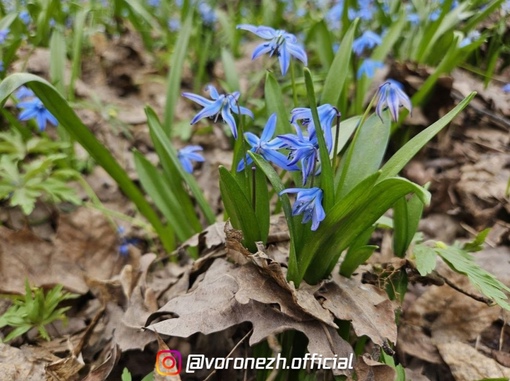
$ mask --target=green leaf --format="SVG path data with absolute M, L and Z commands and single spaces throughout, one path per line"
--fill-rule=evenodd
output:
M 383 181 L 383 180 L 397 175 L 404 167 L 418 152 L 422 148 L 463 110 L 477 93 L 473 92 L 468 96 L 453 109 L 440 119 L 411 139 L 391 157 L 381 169 L 381 175 L 378 181 Z
M 171 137 L 171 131 L 174 118 L 175 109 L 180 92 L 182 73 L 188 45 L 192 29 L 192 18 L 193 14 L 191 11 L 182 26 L 172 55 L 170 61 L 169 66 L 171 69 L 168 76 L 164 120 L 164 125 L 167 137 Z
M 404 197 L 396 201 L 394 205 L 394 214 L 393 212 L 394 228 L 393 247 L 396 256 L 403 258 L 405 255 L 407 249 L 411 243 L 417 230 L 419 222 L 421 218 L 424 206 L 421 200 L 414 195 L 408 200 Z
M 71 71 L 71 75 L 68 94 L 70 100 L 74 100 L 75 83 L 80 74 L 82 59 L 83 36 L 86 29 L 85 26 L 85 22 L 90 10 L 87 6 L 78 10 L 74 19 L 72 58 Z
M 276 112 L 277 116 L 276 131 L 276 135 L 279 135 L 287 133 L 294 133 L 294 132 L 289 121 L 289 117 L 290 113 L 287 111 L 281 89 L 277 81 L 274 76 L 274 74 L 268 71 L 266 77 L 264 91 L 264 95 L 268 116 Z
M 385 154 L 390 134 L 390 119 L 385 114 L 384 124 L 377 115 L 373 114 L 363 123 L 360 130 L 356 134 L 353 142 L 349 149 L 353 152 L 347 154 L 341 162 L 340 173 L 336 197 L 341 198 L 351 191 L 356 185 L 379 169 Z
M 354 241 L 349 248 L 343 261 L 342 262 L 340 272 L 343 276 L 349 277 L 353 274 L 358 267 L 370 258 L 370 257 L 377 248 L 377 246 L 373 245 L 366 245 L 375 229 L 375 226 L 371 226 L 366 230 L 359 235 Z
M 336 154 L 338 155 L 345 147 L 350 138 L 357 127 L 361 118 L 360 116 L 355 116 L 348 119 L 341 121 L 339 135 L 338 145 Z M 336 128 L 332 128 L 332 134 L 333 142 L 337 141 L 336 140 Z
M 507 301 L 507 296 L 504 292 L 510 292 L 510 289 L 492 275 L 475 263 L 474 258 L 472 254 L 457 247 L 448 247 L 441 243 L 436 243 L 436 251 L 454 271 L 466 275 L 470 281 L 482 294 L 491 299 L 500 306 L 506 310 L 510 310 L 510 305 Z
M 175 232 L 179 240 L 183 242 L 197 232 L 190 222 L 194 216 L 189 216 L 183 209 L 181 204 L 168 183 L 168 180 L 162 175 L 160 171 L 156 168 L 139 152 L 135 151 L 134 154 L 136 169 L 143 187 L 150 196 L 159 209 L 165 217 L 168 223 Z
M 404 27 L 407 23 L 407 15 L 405 11 L 401 12 L 396 21 L 392 21 L 391 25 L 388 29 L 384 35 L 384 38 L 381 44 L 375 48 L 370 58 L 377 61 L 384 61 L 387 55 L 391 52 L 393 47 L 397 40 L 402 37 L 402 31 Z M 392 18 L 398 16 L 396 15 L 392 15 Z
M 250 169 L 254 174 L 252 181 L 255 180 L 255 186 L 253 190 L 255 193 L 255 213 L 260 230 L 261 236 L 261 240 L 265 245 L 269 233 L 270 223 L 270 206 L 269 193 L 268 186 L 265 173 L 259 168 L 255 167 L 255 169 Z
M 165 134 L 156 114 L 150 107 L 146 107 L 145 110 L 147 117 L 149 129 L 154 143 L 163 166 L 172 166 L 168 169 L 170 177 L 171 175 L 174 182 L 176 180 L 175 176 L 178 176 L 188 185 L 191 192 L 210 225 L 215 222 L 215 216 L 210 206 L 206 200 L 203 193 L 197 183 L 193 176 L 185 171 L 179 161 L 177 153 Z M 183 202 L 182 197 L 179 201 Z
M 220 166 L 219 170 L 220 174 L 220 190 L 225 209 L 229 216 L 233 227 L 242 231 L 244 238 L 244 245 L 252 252 L 256 251 L 256 246 L 254 242 L 261 241 L 261 235 L 258 222 L 255 213 L 249 200 L 231 173 L 225 167 Z
M 76 141 L 81 144 L 93 159 L 107 171 L 110 176 L 114 179 L 124 193 L 137 207 L 140 212 L 149 221 L 156 231 L 166 249 L 171 252 L 172 246 L 165 236 L 165 230 L 157 215 L 145 199 L 143 195 L 108 150 L 96 138 L 77 116 L 65 100 L 54 87 L 44 80 L 34 75 L 26 73 L 11 74 L 0 83 L 0 105 L 3 105 L 9 95 L 19 87 L 23 85 L 28 85 L 41 100 L 49 111 L 56 117 L 59 122 Z
M 379 176 L 378 172 L 363 181 L 356 187 L 344 198 L 339 200 L 327 214 L 325 219 L 314 234 L 313 240 L 304 241 L 299 247 L 300 270 L 299 277 L 296 281 L 297 286 L 302 279 L 306 270 L 313 271 L 312 268 L 318 268 L 314 271 L 319 273 L 318 266 L 324 267 L 322 262 L 329 262 L 329 258 L 318 251 L 321 244 L 320 240 L 325 240 L 334 227 L 334 221 L 340 221 L 363 203 L 368 201 L 370 196 L 370 192 L 376 181 Z M 322 260 L 312 263 L 313 257 L 320 255 Z
M 305 83 L 312 116 L 314 123 L 319 147 L 319 151 L 321 170 L 320 184 L 323 191 L 323 201 L 324 209 L 327 213 L 333 204 L 335 200 L 334 179 L 332 166 L 323 131 L 322 126 L 319 119 L 315 97 L 315 93 L 311 73 L 309 69 L 305 67 L 304 70 Z
M 340 46 L 326 77 L 321 97 L 321 104 L 330 104 L 334 106 L 338 105 L 340 94 L 341 94 L 349 72 L 350 72 L 350 62 L 352 54 L 352 44 L 354 39 L 354 35 L 358 22 L 357 18 L 350 26 L 340 44 Z
M 476 235 L 476 236 L 471 242 L 465 243 L 462 247 L 463 250 L 470 252 L 476 252 L 482 250 L 485 240 L 491 229 L 487 228 L 482 231 Z
M 330 211 L 317 231 L 319 233 L 313 241 L 305 243 L 304 251 L 310 251 L 314 255 L 322 257 L 320 261 L 315 261 L 310 268 L 306 278 L 307 282 L 314 284 L 329 275 L 335 266 L 342 251 L 349 247 L 357 236 L 374 224 L 399 198 L 409 193 L 415 193 L 427 205 L 431 197 L 429 192 L 415 184 L 403 178 L 390 178 L 371 186 L 377 177 L 373 175 L 362 182 L 356 187 Z
M 121 376 L 121 380 L 124 381 L 132 381 L 132 379 L 131 374 L 127 368 L 124 368 Z
M 413 249 L 413 254 L 415 258 L 416 262 L 416 267 L 421 276 L 425 276 L 431 273 L 435 269 L 436 265 L 436 260 L 437 256 L 434 249 L 424 245 L 416 244 Z
M 60 28 L 55 28 L 52 32 L 49 44 L 50 50 L 50 77 L 52 82 L 56 88 L 61 94 L 65 94 L 65 78 L 64 78 L 66 59 L 66 43 L 64 35 Z
M 225 90 L 230 93 L 240 90 L 239 77 L 236 68 L 234 58 L 230 52 L 227 49 L 223 48 L 221 52 L 221 58 L 224 70 L 227 87 Z
M 325 21 L 323 20 L 317 22 L 311 27 L 310 32 L 307 37 L 306 45 L 314 44 L 318 54 L 323 70 L 328 70 L 334 58 L 333 46 L 333 42 L 329 31 Z

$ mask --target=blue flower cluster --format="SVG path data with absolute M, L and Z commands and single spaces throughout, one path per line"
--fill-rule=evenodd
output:
M 335 122 L 339 123 L 340 113 L 332 104 L 323 104 L 317 108 L 319 127 L 314 124 L 311 108 L 298 107 L 292 110 L 289 122 L 296 132 L 275 136 L 277 115 L 273 114 L 269 117 L 260 137 L 250 132 L 244 133 L 244 138 L 250 147 L 250 151 L 260 155 L 267 161 L 286 171 L 300 171 L 302 176 L 302 188 L 291 188 L 283 190 L 280 194 L 297 194 L 292 211 L 293 215 L 303 215 L 302 224 L 311 223 L 311 230 L 316 231 L 326 215 L 322 206 L 323 190 L 313 186 L 314 178 L 321 170 L 319 149 L 318 130 L 322 132 L 327 149 L 330 154 L 333 148 L 332 128 Z M 241 24 L 237 28 L 251 32 L 268 41 L 257 46 L 251 55 L 253 60 L 266 53 L 278 57 L 282 75 L 286 75 L 292 56 L 307 65 L 307 55 L 303 48 L 299 45 L 295 36 L 283 30 L 276 30 L 270 27 Z M 234 138 L 238 137 L 237 125 L 234 114 L 254 117 L 250 110 L 239 105 L 240 93 L 220 94 L 213 85 L 207 86 L 211 100 L 196 94 L 186 92 L 181 94 L 204 108 L 191 119 L 191 125 L 204 118 L 212 118 L 215 122 L 220 119 L 229 126 Z M 379 87 L 376 113 L 381 119 L 383 110 L 389 109 L 392 119 L 397 121 L 400 106 L 412 111 L 411 101 L 396 81 L 388 80 Z M 382 37 L 372 31 L 367 31 L 353 42 L 353 50 L 358 56 L 382 43 Z M 186 171 L 192 172 L 192 161 L 205 161 L 197 152 L 203 149 L 198 146 L 190 146 L 179 151 L 179 158 Z M 362 76 L 373 77 L 375 70 L 382 67 L 384 63 L 365 58 L 358 71 L 358 79 Z M 237 163 L 237 172 L 242 171 L 254 161 L 248 154 Z M 356 17 L 367 17 L 360 8 Z

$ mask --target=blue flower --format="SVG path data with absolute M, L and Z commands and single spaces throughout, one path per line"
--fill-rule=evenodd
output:
M 254 49 L 252 56 L 252 60 L 266 53 L 270 56 L 276 55 L 278 57 L 281 69 L 282 75 L 285 75 L 289 68 L 291 55 L 303 62 L 306 67 L 307 63 L 307 56 L 305 51 L 297 42 L 297 38 L 292 34 L 288 33 L 283 30 L 276 30 L 270 27 L 264 26 L 255 26 L 246 24 L 237 25 L 237 29 L 243 29 L 251 32 L 262 38 L 270 41 L 261 44 Z
M 502 87 L 502 91 L 506 93 L 510 93 L 510 83 L 507 84 Z
M 279 138 L 272 139 L 275 131 L 277 118 L 276 113 L 273 113 L 268 120 L 263 130 L 260 138 L 252 133 L 248 132 L 244 134 L 246 140 L 252 148 L 249 150 L 255 153 L 262 155 L 266 160 L 275 164 L 281 168 L 287 170 L 298 170 L 299 168 L 294 165 L 288 165 L 286 156 L 277 151 L 283 144 Z M 241 160 L 238 164 L 237 169 L 238 172 L 244 170 L 245 166 L 251 164 L 253 161 L 250 155 L 247 154 L 245 159 Z
M 0 61 L 0 72 L 3 72 L 5 69 L 3 61 Z
M 7 38 L 10 30 L 7 28 L 8 29 L 4 29 L 0 30 L 0 44 L 3 44 Z
M 170 19 L 169 19 L 167 24 L 169 29 L 171 32 L 175 32 L 179 31 L 181 27 L 180 22 L 180 20 L 176 18 L 172 18 Z
M 22 100 L 26 98 L 30 98 L 35 96 L 35 95 L 32 90 L 31 90 L 25 86 L 22 86 L 18 88 L 19 89 L 15 92 L 15 96 L 20 100 Z
M 317 138 L 315 134 L 313 136 L 309 134 L 307 137 L 303 135 L 299 126 L 295 125 L 297 134 L 287 134 L 278 136 L 282 142 L 282 148 L 286 148 L 290 150 L 288 158 L 288 166 L 294 166 L 300 161 L 303 180 L 302 184 L 305 185 L 309 176 L 314 174 L 316 166 L 319 160 L 319 148 Z
M 56 118 L 49 112 L 39 98 L 36 97 L 30 100 L 18 103 L 16 107 L 25 109 L 19 114 L 18 119 L 21 121 L 25 121 L 30 119 L 35 118 L 39 131 L 44 131 L 48 122 L 57 127 L 58 123 Z
M 467 36 L 459 43 L 459 48 L 462 48 L 471 44 L 475 41 L 479 39 L 481 35 L 478 31 L 474 30 L 470 32 L 469 32 Z
M 24 10 L 19 13 L 19 17 L 24 24 L 27 25 L 30 23 L 31 19 L 31 17 L 28 11 Z
M 210 5 L 203 1 L 201 1 L 198 5 L 198 10 L 203 21 L 205 25 L 212 26 L 216 21 L 217 17 L 214 10 Z
M 125 227 L 119 226 L 117 230 L 120 239 L 119 250 L 119 254 L 122 256 L 127 256 L 129 253 L 129 245 L 135 245 L 140 241 L 136 238 L 129 238 L 125 236 L 126 230 L 125 232 Z
M 341 21 L 343 10 L 344 5 L 342 0 L 336 2 L 326 14 L 325 18 L 328 25 L 331 30 L 336 30 L 340 29 L 341 25 Z
M 372 0 L 358 0 L 359 11 L 351 8 L 348 11 L 348 16 L 349 20 L 353 20 L 356 18 L 360 18 L 361 20 L 368 21 L 372 20 L 374 13 L 376 9 L 375 8 Z
M 382 40 L 379 35 L 371 31 L 364 31 L 363 35 L 354 40 L 352 47 L 354 52 L 359 56 L 362 54 L 365 49 L 371 49 L 381 44 Z
M 376 107 L 376 114 L 382 119 L 382 109 L 389 108 L 391 116 L 394 121 L 398 121 L 399 107 L 403 106 L 412 113 L 412 107 L 411 102 L 409 98 L 404 92 L 401 84 L 398 82 L 390 79 L 379 87 L 378 94 L 378 101 Z
M 375 70 L 378 69 L 383 68 L 384 66 L 383 62 L 370 59 L 365 59 L 361 65 L 360 66 L 357 72 L 357 78 L 360 79 L 364 74 L 368 78 L 373 78 L 375 74 Z
M 434 9 L 429 15 L 429 20 L 433 22 L 439 19 L 439 18 L 441 14 L 441 10 L 439 9 Z
M 325 219 L 325 212 L 322 206 L 323 192 L 320 188 L 315 187 L 311 188 L 288 188 L 281 192 L 280 195 L 287 193 L 297 193 L 297 197 L 292 210 L 292 215 L 295 216 L 301 214 L 303 214 L 302 224 L 308 223 L 311 219 L 312 223 L 311 230 L 314 231 L 318 228 L 320 223 Z
M 231 94 L 219 94 L 215 87 L 209 84 L 206 88 L 210 93 L 212 100 L 209 100 L 196 94 L 186 92 L 181 95 L 195 102 L 204 107 L 192 120 L 190 124 L 194 124 L 204 117 L 214 117 L 214 121 L 217 122 L 219 115 L 229 126 L 235 139 L 238 139 L 237 126 L 234 118 L 232 112 L 238 114 L 239 112 L 244 115 L 247 115 L 253 118 L 253 113 L 247 108 L 238 106 L 238 100 L 240 95 L 237 91 Z
M 189 173 L 193 173 L 193 166 L 192 161 L 203 162 L 206 160 L 199 154 L 195 152 L 204 150 L 201 146 L 196 146 L 192 145 L 193 146 L 187 146 L 183 148 L 178 151 L 178 157 L 185 171 Z
M 333 106 L 329 104 L 325 104 L 318 107 L 317 110 L 321 127 L 324 133 L 324 136 L 329 153 L 333 145 L 331 128 L 335 117 L 341 117 L 339 111 Z M 309 140 L 316 140 L 316 131 L 312 115 L 310 108 L 294 108 L 291 113 L 291 123 L 295 124 L 296 121 L 301 120 L 301 124 L 308 129 L 309 136 Z

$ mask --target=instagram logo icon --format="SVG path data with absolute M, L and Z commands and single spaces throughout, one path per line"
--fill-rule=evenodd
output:
M 180 374 L 182 366 L 182 357 L 180 352 L 176 350 L 161 350 L 163 351 L 158 351 L 156 361 L 156 370 L 158 374 L 165 376 L 172 376 Z

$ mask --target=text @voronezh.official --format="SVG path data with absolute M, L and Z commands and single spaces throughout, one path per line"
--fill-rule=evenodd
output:
M 202 354 L 189 354 L 185 366 L 185 373 L 194 373 L 198 370 L 219 370 L 224 369 L 247 370 L 271 370 L 275 369 L 286 370 L 309 369 L 313 370 L 326 369 L 332 370 L 353 369 L 354 354 L 351 354 L 347 357 L 339 357 L 336 355 L 332 357 L 324 357 L 319 354 L 314 354 L 307 353 L 304 357 L 288 359 L 279 354 L 275 357 L 263 358 L 265 357 L 238 357 L 234 358 L 230 357 L 213 357 L 209 358 Z M 156 370 L 158 374 L 167 376 L 180 374 L 182 370 L 182 356 L 180 352 L 176 350 L 163 350 L 158 352 L 156 362 Z

